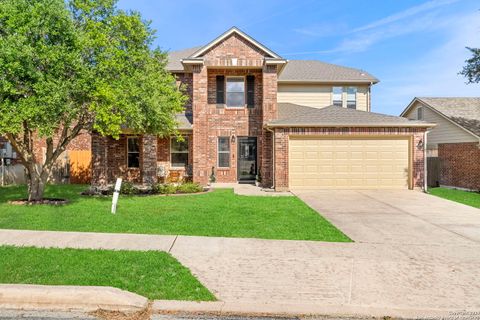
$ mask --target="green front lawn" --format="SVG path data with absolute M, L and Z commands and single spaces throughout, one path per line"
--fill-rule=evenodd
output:
M 190 272 L 168 253 L 151 251 L 144 252 L 134 251 L 91 250 L 79 249 L 44 249 L 40 248 L 0 246 L 0 283 L 21 284 L 64 285 L 87 286 L 110 286 L 136 293 L 151 299 L 210 301 L 216 299 Z
M 433 195 L 444 198 L 450 200 L 465 204 L 473 207 L 480 208 L 480 193 L 476 192 L 472 192 L 453 189 L 438 187 L 440 188 L 432 188 L 428 189 L 428 192 Z
M 49 206 L 45 205 L 27 206 L 9 204 L 7 201 L 26 197 L 26 186 L 13 186 L 0 188 L 0 228 L 9 229 L 20 229 L 74 231 L 185 235 L 261 238 L 330 241 L 346 242 L 351 240 L 316 212 L 296 197 L 257 197 L 235 195 L 231 189 L 220 189 L 204 194 L 181 196 L 120 196 L 116 216 L 110 213 L 111 197 L 94 197 L 80 196 L 79 194 L 87 186 L 73 185 L 52 185 L 47 188 L 46 197 L 69 198 L 72 203 L 62 206 Z

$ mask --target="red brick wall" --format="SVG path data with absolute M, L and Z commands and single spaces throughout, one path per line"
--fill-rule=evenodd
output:
M 262 105 L 263 101 L 262 96 L 263 90 L 262 69 L 207 69 L 203 68 L 201 72 L 194 74 L 194 88 L 197 83 L 197 90 L 194 89 L 194 161 L 193 165 L 195 181 L 204 184 L 208 183 L 212 168 L 215 167 L 217 182 L 237 182 L 237 139 L 230 144 L 230 168 L 217 169 L 217 145 L 218 137 L 234 137 L 250 136 L 257 137 L 257 150 L 261 150 L 262 142 Z M 255 79 L 255 96 L 253 108 L 239 108 L 231 109 L 216 104 L 216 75 L 235 76 L 253 75 Z M 261 153 L 258 151 L 257 162 L 261 163 Z
M 463 188 L 474 190 L 480 190 L 480 149 L 478 143 L 455 143 L 451 144 L 438 144 L 438 156 L 440 160 L 440 185 Z
M 204 65 L 210 67 L 212 66 L 217 67 L 230 67 L 234 66 L 243 67 L 256 67 L 260 68 L 263 66 L 265 53 L 237 34 L 234 34 L 229 37 L 206 52 L 204 56 Z
M 289 151 L 288 149 L 289 135 L 323 136 L 330 135 L 348 135 L 352 136 L 367 135 L 392 135 L 413 136 L 413 141 L 412 145 L 413 157 L 412 169 L 413 173 L 413 186 L 416 188 L 423 188 L 424 170 L 424 153 L 423 148 L 419 149 L 416 147 L 421 139 L 423 142 L 424 133 L 424 129 L 416 128 L 277 128 L 275 131 L 275 189 L 279 191 L 288 190 L 289 185 L 288 158 Z
M 182 85 L 185 91 L 184 93 L 188 96 L 188 100 L 185 105 L 185 113 L 188 114 L 192 114 L 192 110 L 193 88 L 193 75 L 190 73 L 176 73 L 175 75 L 177 79 L 177 83 L 178 85 Z
M 170 146 L 170 138 L 158 138 L 157 157 L 157 164 L 163 166 L 165 169 L 166 178 L 168 178 L 170 171 L 179 171 L 181 179 L 186 173 L 186 169 L 177 169 L 171 170 Z M 189 147 L 188 163 L 191 165 L 193 164 L 193 141 L 191 133 L 185 133 L 182 135 L 188 139 Z
M 264 163 L 262 167 L 264 136 L 263 123 L 276 115 L 276 107 L 277 77 L 276 68 L 269 67 L 267 70 L 263 70 L 265 53 L 260 50 L 238 35 L 234 34 L 212 48 L 204 56 L 204 66 L 193 68 L 193 95 L 193 180 L 202 184 L 207 184 L 213 167 L 215 167 L 217 182 L 237 182 L 237 138 L 233 143 L 231 136 L 237 137 L 248 136 L 257 137 L 257 161 L 259 168 L 267 170 Z M 216 75 L 235 76 L 255 75 L 255 95 L 254 108 L 245 108 L 229 109 L 216 104 Z M 230 138 L 230 168 L 217 169 L 217 141 L 220 136 Z M 265 84 L 272 86 L 266 90 Z M 244 67 L 236 69 L 230 67 Z M 267 105 L 267 112 L 263 111 Z
M 137 183 L 142 183 L 143 156 L 143 152 L 140 152 L 140 168 L 127 168 L 127 135 L 121 135 L 118 140 L 108 137 L 103 137 L 96 133 L 92 135 L 92 185 L 104 185 L 114 183 L 116 179 L 120 177 L 126 181 Z M 143 140 L 140 136 L 140 150 L 143 150 Z

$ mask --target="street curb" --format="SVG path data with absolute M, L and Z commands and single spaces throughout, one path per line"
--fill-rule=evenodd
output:
M 76 310 L 86 312 L 90 312 L 100 309 L 130 312 L 137 311 L 146 308 L 148 301 L 145 297 L 113 287 L 87 286 L 57 286 L 37 285 L 15 284 L 0 284 L 0 309 L 41 310 Z
M 292 304 L 286 303 L 278 304 L 272 303 L 244 302 L 240 301 L 236 302 L 224 302 L 220 301 L 210 302 L 178 301 L 168 300 L 155 300 L 152 305 L 152 312 L 155 314 L 179 314 L 186 313 L 211 315 L 250 316 L 286 317 L 303 316 L 319 316 L 365 318 L 375 317 L 378 318 L 390 317 L 402 319 L 424 319 L 431 318 L 454 317 L 456 313 L 461 315 L 477 311 L 442 309 L 419 309 L 397 308 L 382 308 L 366 306 L 331 305 L 311 304 Z

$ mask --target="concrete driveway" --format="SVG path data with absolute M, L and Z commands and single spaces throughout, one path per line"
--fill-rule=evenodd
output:
M 294 191 L 294 193 L 311 207 L 320 213 L 356 242 L 367 243 L 390 243 L 407 244 L 466 245 L 474 243 L 480 243 L 480 210 L 475 208 L 416 191 L 404 190 L 314 190 L 310 191 Z

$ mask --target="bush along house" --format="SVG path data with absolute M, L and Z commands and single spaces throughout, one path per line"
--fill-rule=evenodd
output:
M 291 189 L 352 188 L 376 188 L 411 189 L 424 187 L 424 144 L 425 132 L 434 125 L 425 122 L 371 112 L 370 89 L 379 80 L 364 71 L 313 60 L 286 60 L 245 33 L 234 27 L 204 46 L 170 53 L 168 68 L 185 87 L 190 98 L 183 114 L 177 115 L 178 127 L 184 138 L 181 142 L 173 138 L 161 138 L 150 135 L 121 135 L 119 140 L 92 134 L 92 185 L 112 184 L 118 176 L 138 184 L 150 184 L 161 181 L 191 180 L 205 186 L 213 179 L 217 182 L 251 182 L 260 177 L 262 187 L 283 191 Z

